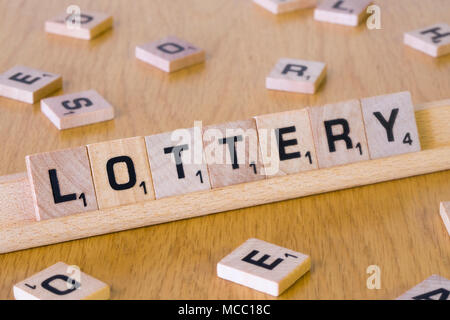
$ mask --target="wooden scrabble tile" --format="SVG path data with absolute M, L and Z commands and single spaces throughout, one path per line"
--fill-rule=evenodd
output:
M 283 58 L 279 60 L 274 68 L 266 79 L 266 88 L 268 89 L 292 92 L 314 94 L 322 83 L 326 75 L 326 64 L 319 62 L 293 59 Z
M 172 132 L 154 135 L 145 137 L 150 165 L 153 181 L 156 199 L 198 191 L 207 190 L 211 189 L 207 167 L 203 152 L 202 134 L 201 128 L 182 129 Z
M 243 244 L 219 262 L 217 266 L 217 276 L 274 296 L 278 296 L 302 276 L 310 270 L 311 265 L 310 256 L 281 247 L 256 239 L 249 239 Z
M 255 117 L 256 121 L 262 158 L 266 176 L 275 176 L 291 174 L 318 168 L 318 165 L 312 132 L 308 110 L 304 109 L 265 115 Z
M 260 154 L 255 119 L 246 120 L 204 127 L 203 134 L 204 151 L 210 177 L 211 187 L 216 188 L 264 179 L 265 177 Z
M 450 53 L 450 26 L 445 23 L 439 23 L 428 27 L 405 33 L 404 36 L 404 44 L 423 52 L 433 57 L 439 57 Z
M 314 12 L 314 19 L 320 21 L 350 26 L 358 26 L 364 19 L 367 15 L 366 11 L 372 0 L 323 0 L 316 8 Z
M 252 0 L 257 4 L 271 12 L 275 14 L 279 14 L 293 11 L 312 7 L 316 4 L 316 0 Z
M 309 109 L 311 121 L 319 166 L 319 168 L 325 168 L 369 159 L 369 154 L 361 108 L 359 100 L 352 100 L 334 104 L 330 104 L 319 107 L 313 107 Z
M 81 39 L 90 40 L 113 27 L 113 18 L 111 15 L 97 12 L 82 12 L 79 17 L 79 25 L 75 25 L 78 21 L 76 16 L 72 14 L 63 13 L 56 17 L 45 22 L 45 31 L 49 33 L 65 36 Z
M 110 287 L 106 284 L 81 271 L 77 266 L 71 266 L 59 261 L 54 265 L 24 280 L 13 287 L 14 296 L 16 300 L 107 300 L 110 296 Z
M 450 236 L 450 202 L 441 202 L 440 207 L 440 214 L 445 225 L 448 233 Z
M 42 220 L 60 217 L 83 212 L 97 210 L 97 204 L 87 151 L 85 146 L 75 148 L 31 155 L 26 157 L 26 162 L 29 179 L 32 191 L 36 215 L 37 220 Z
M 62 88 L 62 76 L 22 66 L 16 66 L 0 75 L 0 96 L 21 101 L 26 103 L 33 104 L 41 99 Z
M 114 108 L 99 94 L 94 90 L 90 90 L 83 92 L 59 96 L 41 100 L 41 110 L 58 129 L 62 130 L 110 120 L 114 118 Z
M 370 157 L 372 159 L 382 158 L 405 153 L 420 151 L 421 149 L 415 117 L 414 107 L 412 103 L 410 92 L 401 92 L 392 94 L 361 99 L 361 103 Z
M 167 72 L 172 72 L 203 62 L 205 59 L 205 54 L 204 50 L 200 49 L 193 45 L 183 40 L 177 38 L 173 36 L 170 36 L 164 39 L 142 45 L 136 47 L 136 57 L 141 60 Z
M 428 278 L 396 299 L 397 300 L 450 300 L 450 280 L 444 278 L 438 275 L 433 275 Z
M 145 142 L 143 137 L 132 137 L 134 138 L 123 139 L 88 145 L 88 151 L 94 184 L 96 192 L 99 209 L 103 209 L 143 201 L 155 199 L 152 179 L 150 171 Z

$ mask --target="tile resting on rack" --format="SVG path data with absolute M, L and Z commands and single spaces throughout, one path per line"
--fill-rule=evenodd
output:
M 99 209 L 103 209 L 155 199 L 152 179 L 150 171 L 145 142 L 143 137 L 135 137 L 131 138 L 116 140 L 87 145 L 92 173 Z
M 314 14 L 314 19 L 320 21 L 350 26 L 358 26 L 364 19 L 367 15 L 367 7 L 373 2 L 370 0 L 324 0 L 316 7 Z
M 450 236 L 450 202 L 441 202 L 440 207 L 440 214 L 441 216 L 448 233 Z
M 97 201 L 91 174 L 90 166 L 86 146 L 31 155 L 26 157 L 26 162 L 29 181 L 30 182 L 37 220 L 45 220 L 90 211 L 97 210 Z
M 311 264 L 310 256 L 281 247 L 256 239 L 250 239 L 220 261 L 217 266 L 217 273 L 218 277 L 231 281 L 274 296 L 278 296 L 307 272 L 310 270 Z
M 154 66 L 166 72 L 172 72 L 203 62 L 205 59 L 205 51 L 185 41 L 170 35 L 167 38 L 142 45 L 136 47 L 136 58 Z
M 412 152 L 416 152 L 421 150 L 417 126 L 415 116 L 415 112 L 409 91 L 361 99 L 361 104 L 369 150 L 370 158 L 374 159 Z
M 302 60 L 285 58 L 281 58 L 277 63 L 271 72 L 266 78 L 266 88 L 268 89 L 291 92 L 310 94 L 314 94 L 322 83 L 326 76 L 326 64 L 321 62 Z
M 107 300 L 110 296 L 110 289 L 108 285 L 83 272 L 76 266 L 72 266 L 59 262 L 54 265 L 20 282 L 13 287 L 14 296 L 16 300 Z
M 253 0 L 253 2 L 257 4 L 271 12 L 275 14 L 279 14 L 294 11 L 296 10 L 310 8 L 316 5 L 317 0 Z
M 450 280 L 444 278 L 437 275 L 433 275 L 428 278 L 399 297 L 395 300 L 450 300 Z
M 59 75 L 46 72 L 22 66 L 16 66 L 0 75 L 0 96 L 21 101 L 26 103 L 33 104 L 38 101 L 56 91 L 62 88 L 62 77 Z
M 439 23 L 434 25 L 419 29 L 414 31 L 404 33 L 404 44 L 405 44 L 415 49 L 425 53 L 433 57 L 438 57 L 446 55 L 450 53 L 450 25 L 443 23 Z
M 90 40 L 113 27 L 113 18 L 111 15 L 97 12 L 82 12 L 78 15 L 75 13 L 63 13 L 56 17 L 45 22 L 45 31 L 49 33 L 86 40 Z
M 318 168 L 317 160 L 308 109 L 306 108 L 301 110 L 297 110 L 265 115 L 255 117 L 257 125 L 260 148 L 264 166 L 266 177 L 293 174 Z
M 82 92 L 49 98 L 41 100 L 41 110 L 58 129 L 62 130 L 110 120 L 114 118 L 114 108 L 99 94 L 94 90 L 90 90 Z
M 256 123 L 254 119 L 245 120 L 204 127 L 203 132 L 203 137 L 204 151 L 210 177 L 211 187 L 216 188 L 264 179 L 265 177 L 260 155 Z
M 153 181 L 155 191 L 156 199 L 211 189 L 209 176 L 203 151 L 202 132 L 200 126 L 188 129 L 181 129 L 170 132 L 145 137 L 147 149 Z
M 309 108 L 311 122 L 318 160 L 319 168 L 324 168 L 351 163 L 364 160 L 369 160 L 369 154 L 361 108 L 359 100 L 348 101 L 316 107 Z

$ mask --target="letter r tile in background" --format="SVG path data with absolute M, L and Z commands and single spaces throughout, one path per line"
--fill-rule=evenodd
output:
M 97 204 L 87 151 L 85 146 L 75 148 L 31 155 L 26 157 L 26 162 L 29 180 L 31 186 L 37 221 L 42 220 L 60 217 L 83 212 L 97 210 Z
M 62 76 L 22 66 L 16 66 L 0 75 L 0 96 L 21 101 L 26 103 L 33 104 L 38 101 L 56 91 L 62 88 Z
M 361 99 L 361 104 L 364 120 L 370 156 L 371 160 L 405 153 L 420 151 L 421 150 L 418 132 L 415 117 L 414 107 L 412 103 L 410 92 L 401 92 L 380 96 Z
M 320 21 L 344 25 L 353 26 L 358 26 L 364 19 L 367 15 L 366 11 L 372 0 L 323 0 L 316 8 L 314 14 L 314 19 Z
M 312 107 L 309 109 L 311 122 L 318 160 L 319 168 L 324 168 L 351 163 L 364 160 L 369 160 L 369 154 L 361 108 L 359 100 L 352 100 L 334 104 L 330 104 L 319 107 Z
M 317 169 L 318 165 L 308 110 L 304 109 L 265 115 L 255 117 L 257 125 L 261 154 L 267 177 L 298 173 L 298 172 Z
M 16 300 L 105 300 L 110 298 L 110 289 L 108 285 L 83 272 L 76 266 L 72 266 L 59 262 L 54 265 L 22 281 L 14 286 L 13 291 Z
M 310 270 L 311 264 L 310 256 L 281 247 L 256 239 L 249 239 L 243 244 L 219 262 L 217 266 L 217 276 L 274 296 L 278 296 L 302 276 Z
M 211 189 L 207 167 L 203 152 L 202 133 L 201 128 L 191 128 L 189 129 L 182 129 L 171 132 L 154 135 L 145 137 L 152 176 L 155 191 L 156 199 Z
M 395 300 L 450 300 L 450 280 L 444 278 L 438 275 L 433 275 L 428 278 L 399 297 Z
M 279 14 L 293 11 L 312 7 L 316 4 L 316 0 L 252 0 L 257 4 L 271 12 L 275 14 Z
M 277 63 L 274 68 L 266 79 L 266 88 L 268 89 L 292 92 L 314 94 L 322 83 L 326 75 L 326 64 L 319 62 L 294 59 L 282 58 Z
M 216 188 L 264 179 L 265 177 L 260 155 L 256 123 L 254 119 L 245 120 L 210 126 L 203 128 L 203 140 L 205 156 L 210 177 L 211 187 Z
M 428 27 L 405 33 L 404 36 L 404 44 L 405 44 L 415 49 L 423 52 L 433 57 L 439 57 L 450 53 L 450 26 L 445 23 L 439 23 Z
M 143 137 L 132 137 L 134 138 L 123 139 L 93 144 L 87 146 L 99 209 L 103 209 L 149 200 L 155 199 L 152 179 L 150 171 L 145 142 Z
M 82 92 L 49 98 L 41 100 L 41 110 L 58 129 L 62 130 L 109 120 L 114 119 L 114 108 L 100 95 L 94 90 L 91 90 Z
M 177 38 L 173 36 L 170 36 L 164 39 L 142 45 L 136 47 L 136 56 L 138 59 L 150 64 L 166 72 L 173 72 L 192 65 L 205 61 L 205 54 L 204 50 L 200 49 L 193 45 L 183 40 Z
M 45 22 L 45 31 L 49 33 L 65 36 L 81 39 L 89 40 L 94 38 L 109 29 L 113 27 L 113 20 L 112 16 L 107 14 L 94 12 L 81 12 L 81 14 L 77 17 L 75 13 L 72 14 L 64 13 L 56 17 Z M 76 24 L 79 18 L 79 25 Z

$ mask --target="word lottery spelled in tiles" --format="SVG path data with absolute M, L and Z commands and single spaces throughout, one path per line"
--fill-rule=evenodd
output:
M 314 20 L 350 26 L 358 26 L 364 19 L 367 15 L 366 11 L 372 0 L 323 0 L 316 8 L 314 12 Z
M 110 287 L 106 284 L 81 271 L 77 266 L 72 266 L 59 262 L 54 265 L 20 282 L 13 287 L 14 296 L 16 300 L 107 300 L 110 296 Z
M 81 39 L 90 40 L 113 27 L 113 19 L 111 15 L 95 12 L 72 12 L 70 13 L 63 13 L 56 17 L 45 22 L 45 30 L 49 33 Z
M 59 75 L 23 66 L 16 66 L 0 75 L 0 96 L 20 101 L 31 104 L 33 104 L 38 101 L 56 91 L 62 88 L 62 77 Z
M 271 12 L 275 14 L 279 14 L 293 11 L 312 7 L 316 4 L 316 0 L 253 0 L 253 2 L 257 4 Z
M 438 57 L 446 55 L 450 53 L 450 25 L 443 23 L 440 23 L 433 25 L 413 31 L 404 34 L 404 44 L 429 55 L 433 57 Z
M 110 120 L 114 118 L 114 108 L 99 94 L 94 90 L 91 90 L 82 92 L 49 98 L 41 100 L 41 110 L 58 129 L 62 130 Z
M 135 54 L 136 54 L 136 58 L 154 66 L 166 72 L 172 72 L 203 62 L 205 59 L 205 51 L 192 44 L 173 36 L 169 36 L 169 37 L 142 45 L 136 47 Z
M 433 275 L 428 278 L 399 297 L 395 300 L 450 300 L 450 280 L 444 278 L 438 275 Z
M 310 256 L 297 252 L 257 239 L 249 239 L 243 244 L 219 262 L 217 266 L 217 273 L 218 277 L 237 283 L 274 296 L 278 296 L 302 276 L 310 270 L 311 264 Z

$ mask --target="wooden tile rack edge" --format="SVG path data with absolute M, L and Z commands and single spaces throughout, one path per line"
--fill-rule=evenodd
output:
M 216 189 L 157 200 L 142 202 L 119 207 L 82 213 L 65 217 L 37 222 L 33 221 L 34 213 L 31 207 L 28 220 L 24 212 L 15 214 L 9 209 L 28 207 L 22 203 L 29 200 L 24 198 L 32 195 L 26 190 L 28 183 L 26 174 L 17 174 L 0 178 L 0 204 L 5 201 L 14 202 L 6 208 L 0 208 L 0 254 L 67 241 L 189 218 L 306 196 L 429 173 L 450 169 L 450 102 L 446 100 L 416 106 L 416 117 L 423 151 L 387 158 L 360 162 L 347 165 L 311 171 Z

